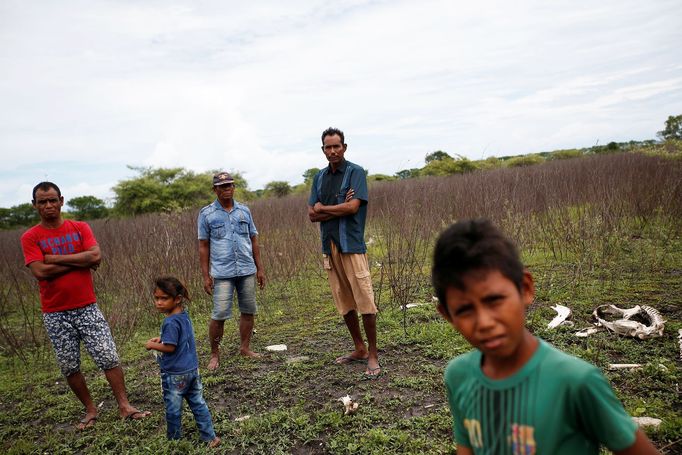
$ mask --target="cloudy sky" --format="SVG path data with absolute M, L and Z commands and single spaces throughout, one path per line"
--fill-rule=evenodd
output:
M 37 181 L 50 180 L 61 186 L 66 199 L 82 195 L 112 198 L 111 188 L 120 180 L 138 175 L 126 166 L 181 167 L 197 171 L 221 168 L 240 171 L 254 190 L 276 179 L 300 184 L 304 169 L 325 165 L 318 135 L 329 125 L 344 129 L 349 148 L 346 156 L 374 173 L 392 174 L 401 169 L 424 166 L 424 155 L 437 149 L 475 159 L 633 140 L 654 139 L 668 115 L 682 114 L 682 4 L 679 0 L 523 1 L 354 0 L 334 3 L 326 0 L 252 1 L 44 1 L 2 0 L 0 12 L 0 208 L 30 201 L 30 190 Z

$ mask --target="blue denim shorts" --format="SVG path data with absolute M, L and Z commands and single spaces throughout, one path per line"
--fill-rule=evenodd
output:
M 214 305 L 211 319 L 221 321 L 232 318 L 232 307 L 235 291 L 236 290 L 239 309 L 240 313 L 245 314 L 256 314 L 257 310 L 256 301 L 256 276 L 254 274 L 247 276 L 237 277 L 226 279 L 214 279 L 213 300 Z
M 58 364 L 64 376 L 69 376 L 80 371 L 80 346 L 81 340 L 97 366 L 104 371 L 119 366 L 119 359 L 114 341 L 108 324 L 97 305 L 94 303 L 81 308 L 50 313 L 43 313 L 43 319 L 45 328 L 54 348 Z

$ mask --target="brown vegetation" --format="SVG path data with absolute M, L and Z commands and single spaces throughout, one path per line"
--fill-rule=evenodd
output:
M 538 166 L 505 168 L 446 177 L 436 177 L 377 183 L 371 187 L 367 234 L 370 241 L 370 259 L 380 300 L 403 306 L 428 282 L 428 263 L 434 237 L 445 226 L 459 218 L 488 217 L 503 227 L 518 243 L 525 255 L 550 254 L 557 260 L 573 262 L 577 270 L 598 267 L 629 239 L 622 238 L 626 226 L 647 229 L 652 219 L 666 228 L 660 235 L 679 236 L 682 222 L 682 160 L 625 153 L 550 161 Z M 149 300 L 151 278 L 160 274 L 173 274 L 186 281 L 192 293 L 202 293 L 196 247 L 196 209 L 178 213 L 147 215 L 129 219 L 99 220 L 91 223 L 102 248 L 104 259 L 94 278 L 99 300 L 118 339 L 125 339 L 150 317 Z M 266 273 L 275 290 L 268 295 L 270 299 L 310 274 L 320 274 L 318 226 L 306 220 L 306 196 L 291 195 L 287 197 L 257 200 L 250 204 L 259 232 Z M 0 348 L 6 354 L 25 356 L 30 352 L 37 356 L 45 342 L 39 310 L 37 286 L 24 266 L 19 243 L 20 231 L 0 231 Z

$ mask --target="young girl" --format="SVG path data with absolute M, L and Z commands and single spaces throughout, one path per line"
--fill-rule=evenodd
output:
M 192 323 L 183 306 L 183 300 L 190 300 L 187 289 L 180 281 L 172 277 L 163 277 L 155 280 L 154 302 L 157 309 L 166 315 L 161 328 L 161 336 L 149 339 L 144 346 L 149 350 L 155 350 L 161 353 L 158 357 L 161 373 L 163 396 L 166 410 L 167 434 L 168 439 L 179 439 L 182 435 L 181 421 L 183 398 L 187 400 L 190 408 L 194 415 L 201 439 L 209 443 L 210 448 L 220 445 L 220 438 L 215 435 L 211 415 L 202 395 L 202 386 L 198 368 L 198 360 Z

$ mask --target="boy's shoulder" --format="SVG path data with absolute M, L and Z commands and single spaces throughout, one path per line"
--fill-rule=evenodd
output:
M 584 395 L 590 389 L 599 388 L 603 386 L 609 388 L 608 381 L 600 369 L 596 366 L 584 360 L 559 349 L 544 340 L 538 338 L 540 344 L 538 350 L 540 354 L 538 361 L 534 368 L 544 387 L 558 392 L 565 391 L 575 397 Z
M 585 379 L 595 375 L 603 376 L 601 372 L 597 367 L 586 361 L 558 349 L 544 340 L 538 338 L 539 344 L 538 348 L 526 365 L 533 369 L 540 369 L 544 375 L 554 376 L 561 382 L 567 382 L 573 384 L 583 384 Z M 458 382 L 479 376 L 482 354 L 475 349 L 453 358 L 448 364 L 445 370 L 445 380 Z M 521 374 L 530 373 L 526 371 Z
M 597 373 L 601 375 L 600 370 L 594 365 L 584 360 L 563 351 L 555 347 L 546 341 L 539 339 L 541 345 L 545 349 L 546 353 L 541 360 L 540 364 L 542 369 L 548 371 L 553 371 L 562 376 L 566 376 L 569 379 L 581 379 L 587 376 Z
M 445 370 L 445 375 L 446 381 L 450 379 L 461 379 L 467 376 L 471 376 L 473 372 L 480 368 L 481 354 L 478 350 L 474 349 L 450 360 Z

